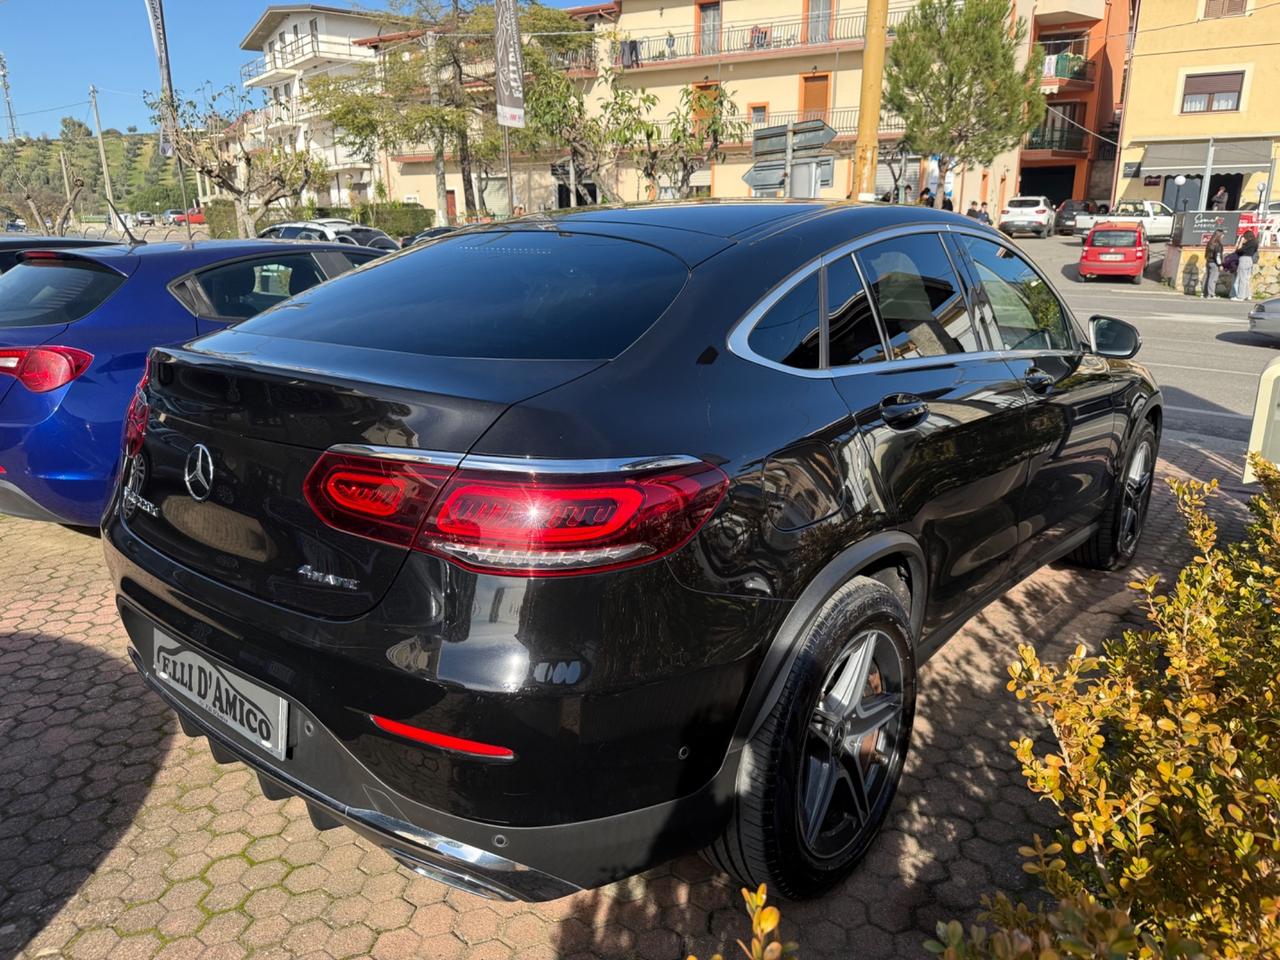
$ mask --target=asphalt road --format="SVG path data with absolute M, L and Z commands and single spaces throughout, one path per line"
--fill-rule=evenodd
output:
M 1095 314 L 1106 314 L 1130 321 L 1140 329 L 1144 344 L 1136 359 L 1150 368 L 1165 393 L 1166 430 L 1236 441 L 1247 441 L 1259 374 L 1270 361 L 1280 356 L 1280 342 L 1273 343 L 1248 333 L 1248 304 L 1223 299 L 1212 301 L 1186 296 L 1148 278 L 1134 286 L 1127 278 L 1099 279 L 1086 284 L 1076 278 L 1075 267 L 1080 251 L 1080 240 L 1074 237 L 1058 237 L 1047 239 L 1019 238 L 1018 243 L 1047 272 L 1082 324 Z M 1163 257 L 1163 243 L 1152 245 L 1153 264 Z

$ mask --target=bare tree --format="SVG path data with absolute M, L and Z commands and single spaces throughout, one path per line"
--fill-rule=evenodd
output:
M 47 222 L 54 235 L 59 236 L 65 235 L 75 203 L 85 186 L 83 178 L 75 177 L 71 182 L 71 192 L 56 215 L 45 214 L 44 210 L 53 210 L 54 206 L 50 201 L 48 193 L 34 190 L 25 184 L 19 183 L 22 198 L 33 217 L 33 222 L 37 229 L 44 229 Z
M 324 173 L 322 161 L 305 148 L 298 148 L 294 140 L 271 142 L 260 132 L 259 113 L 250 100 L 235 87 L 217 89 L 207 86 L 200 91 L 200 100 L 175 98 L 170 103 L 158 96 L 147 100 L 158 124 L 169 123 L 175 150 L 185 163 L 229 194 L 235 208 L 237 232 L 244 237 L 256 236 L 258 223 L 272 205 L 283 199 L 297 202 L 308 185 Z

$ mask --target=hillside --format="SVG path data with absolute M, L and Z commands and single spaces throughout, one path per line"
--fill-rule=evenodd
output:
M 63 179 L 59 161 L 59 150 L 65 150 L 72 176 L 80 176 L 87 184 L 77 205 L 79 215 L 101 215 L 107 213 L 96 141 L 88 127 L 74 118 L 63 118 L 61 136 L 57 138 L 35 138 L 0 143 L 0 213 L 6 213 L 17 204 L 23 184 L 45 198 L 41 207 L 60 206 L 64 193 Z M 125 133 L 110 129 L 104 132 L 105 149 L 116 202 L 121 211 L 154 210 L 182 206 L 175 161 L 159 154 L 157 133 Z M 195 202 L 194 179 L 188 171 L 188 197 Z

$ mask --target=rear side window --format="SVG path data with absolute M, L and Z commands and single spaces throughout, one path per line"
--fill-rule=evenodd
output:
M 1015 198 L 1009 201 L 1009 208 L 1033 208 L 1041 206 L 1043 202 L 1038 198 Z
M 826 265 L 829 318 L 829 364 L 834 367 L 885 360 L 884 349 L 868 296 L 856 269 L 851 256 L 844 256 Z
M 813 273 L 792 288 L 768 310 L 751 331 L 748 341 L 750 349 L 760 357 L 788 366 L 801 369 L 818 369 L 820 356 L 819 292 L 819 274 Z
M 891 348 L 891 359 L 936 356 L 981 350 L 959 284 L 939 235 L 919 234 L 894 238 L 874 244 L 859 252 L 858 256 L 874 296 Z
M 451 236 L 353 273 L 296 299 L 289 309 L 269 312 L 239 327 L 246 332 L 421 355 L 514 359 L 612 359 L 633 343 L 669 306 L 685 284 L 689 272 L 681 260 L 656 248 L 615 238 L 539 231 L 506 231 Z
M 230 319 L 247 319 L 323 281 L 325 277 L 312 257 L 306 254 L 293 254 L 233 262 L 200 272 L 196 277 L 217 316 Z
M 1137 234 L 1133 231 L 1109 230 L 1102 230 L 1091 233 L 1089 241 L 1091 246 L 1100 246 L 1130 248 L 1137 246 Z
M 101 305 L 124 281 L 124 277 L 104 267 L 85 261 L 61 260 L 37 260 L 20 263 L 0 276 L 0 328 L 18 326 L 63 324 L 79 320 Z

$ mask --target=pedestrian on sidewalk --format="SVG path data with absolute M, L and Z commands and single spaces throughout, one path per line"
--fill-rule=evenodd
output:
M 988 203 L 984 201 L 981 205 L 980 211 L 978 219 L 984 224 L 990 226 L 993 222 L 988 209 Z
M 1220 185 L 1218 189 L 1212 197 L 1210 204 L 1210 210 L 1219 211 L 1225 210 L 1228 200 L 1228 194 L 1225 186 Z
M 1246 230 L 1238 244 L 1235 250 L 1238 260 L 1232 294 L 1232 300 L 1243 300 L 1252 299 L 1251 282 L 1251 275 L 1258 248 L 1258 242 L 1252 230 Z
M 971 201 L 965 215 L 966 217 L 974 219 L 980 219 L 981 215 L 977 201 Z
M 1219 275 L 1223 264 L 1223 257 L 1224 251 L 1222 230 L 1215 230 L 1206 246 L 1205 255 L 1205 278 L 1201 294 L 1203 298 L 1216 298 Z

